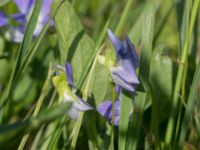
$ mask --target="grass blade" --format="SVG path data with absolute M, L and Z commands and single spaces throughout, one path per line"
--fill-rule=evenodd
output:
M 126 143 L 127 139 L 128 127 L 130 115 L 132 104 L 132 95 L 131 95 L 128 93 L 123 92 L 122 97 L 122 99 L 120 105 L 120 121 L 119 126 L 118 143 L 118 149 L 126 149 Z

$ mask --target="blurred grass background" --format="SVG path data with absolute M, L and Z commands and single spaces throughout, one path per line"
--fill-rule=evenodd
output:
M 200 83 L 199 60 L 200 56 L 199 45 L 200 41 L 199 22 L 199 0 L 174 0 L 170 1 L 158 0 L 94 0 L 76 0 L 66 1 L 59 6 L 59 0 L 55 0 L 52 7 L 52 16 L 55 20 L 55 26 L 50 28 L 46 26 L 41 34 L 33 42 L 26 44 L 32 40 L 32 34 L 28 35 L 24 40 L 21 45 L 9 41 L 5 39 L 5 28 L 0 28 L 0 96 L 1 100 L 0 113 L 0 145 L 4 149 L 70 149 L 119 149 L 200 149 L 200 93 L 199 89 Z M 79 121 L 75 122 L 64 114 L 69 106 L 57 105 L 61 102 L 51 82 L 52 73 L 48 74 L 56 64 L 64 65 L 66 60 L 70 61 L 73 67 L 75 82 L 78 87 L 79 94 L 84 96 L 93 106 L 97 106 L 103 101 L 107 99 L 112 99 L 112 87 L 108 71 L 105 66 L 97 62 L 94 70 L 90 71 L 91 65 L 86 65 L 95 60 L 96 54 L 101 50 L 101 54 L 112 58 L 112 49 L 108 41 L 105 31 L 107 27 L 111 28 L 122 39 L 127 34 L 135 45 L 136 49 L 140 56 L 141 62 L 139 72 L 141 84 L 138 88 L 138 93 L 135 100 L 134 107 L 134 112 L 129 119 L 129 126 L 124 129 L 121 124 L 119 127 L 114 127 L 95 112 L 86 112 L 82 119 L 82 125 L 79 132 L 77 132 L 78 138 L 77 142 L 72 133 Z M 12 1 L 1 1 L 0 10 L 8 14 L 18 11 L 15 5 Z M 83 90 L 88 83 L 90 85 L 88 91 Z M 87 77 L 91 72 L 92 76 L 90 82 Z M 25 56 L 19 56 L 19 53 L 25 51 Z M 34 23 L 37 19 L 37 16 L 31 18 Z M 71 145 L 72 141 L 75 141 L 76 148 Z M 31 30 L 31 24 L 26 28 Z M 86 73 L 86 78 L 80 78 Z M 32 12 L 38 13 L 39 9 Z M 16 63 L 25 60 L 24 63 Z M 172 119 L 171 123 L 167 122 Z M 74 55 L 71 51 L 75 51 Z M 47 119 L 42 119 L 46 116 Z

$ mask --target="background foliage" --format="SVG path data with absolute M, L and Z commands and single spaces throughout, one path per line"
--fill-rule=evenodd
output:
M 170 149 L 200 149 L 200 79 L 199 46 L 200 39 L 199 20 L 199 0 L 175 0 L 171 1 L 157 0 L 83 0 L 76 0 L 66 1 L 54 0 L 52 5 L 51 14 L 54 21 L 54 27 L 48 28 L 49 21 L 38 37 L 32 41 L 32 35 L 40 8 L 41 2 L 37 1 L 36 5 L 27 28 L 23 43 L 17 44 L 6 40 L 4 34 L 4 28 L 0 28 L 0 136 L 0 147 L 4 149 L 92 149 Z M 52 78 L 55 66 L 59 64 L 63 65 L 67 61 L 71 62 L 73 69 L 75 83 L 77 87 L 79 95 L 86 99 L 91 105 L 95 107 L 105 100 L 114 99 L 113 86 L 109 73 L 109 68 L 106 63 L 110 59 L 115 60 L 115 55 L 106 33 L 107 28 L 111 28 L 122 39 L 127 34 L 135 46 L 140 58 L 140 66 L 138 73 L 141 82 L 134 103 L 134 110 L 131 116 L 127 118 L 127 110 L 131 103 L 131 98 L 126 95 L 122 97 L 127 101 L 122 104 L 119 128 L 109 123 L 95 111 L 85 112 L 76 122 L 66 115 L 66 112 L 71 103 L 63 105 L 52 84 Z M 0 10 L 9 14 L 17 11 L 15 4 L 8 0 L 2 0 L 0 4 Z M 106 56 L 105 65 L 98 61 L 99 54 Z

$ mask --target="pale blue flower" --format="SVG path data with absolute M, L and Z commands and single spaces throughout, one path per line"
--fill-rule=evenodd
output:
M 73 72 L 71 64 L 67 62 L 65 65 L 65 68 L 66 80 L 68 84 L 71 88 L 72 93 L 74 96 L 72 97 L 69 91 L 65 91 L 64 96 L 64 101 L 67 102 L 69 101 L 72 102 L 72 106 L 67 112 L 67 113 L 71 118 L 76 119 L 78 118 L 79 112 L 84 111 L 91 110 L 95 109 L 94 108 L 81 98 L 76 94 L 76 88 L 73 81 Z
M 116 85 L 116 93 L 118 94 L 118 98 L 114 104 L 114 120 L 113 124 L 117 126 L 119 125 L 120 113 L 120 107 L 121 99 L 122 89 L 125 90 L 129 91 L 133 95 L 132 98 L 134 101 L 134 97 L 136 90 L 137 85 L 140 83 L 136 74 L 136 70 L 139 66 L 139 58 L 136 52 L 134 47 L 128 37 L 127 36 L 123 42 L 122 42 L 113 34 L 111 30 L 108 30 L 108 35 L 116 52 L 117 58 L 116 66 L 111 66 L 111 76 L 113 80 L 113 81 Z M 106 100 L 98 106 L 98 112 L 103 116 L 110 122 L 112 123 L 112 101 L 110 100 Z
M 122 88 L 131 92 L 135 92 L 135 90 L 138 84 L 140 83 L 138 78 L 136 74 L 136 70 L 139 66 L 139 58 L 132 43 L 131 42 L 127 36 L 123 42 L 122 42 L 113 34 L 111 30 L 108 30 L 108 35 L 117 55 L 117 59 L 116 66 L 112 66 L 111 69 L 111 76 L 115 84 L 116 84 L 122 87 Z
M 36 0 L 13 0 L 16 5 L 18 8 L 19 12 L 10 16 L 7 15 L 0 12 L 0 27 L 6 27 L 8 30 L 8 32 L 6 32 L 6 38 L 14 42 L 22 42 L 27 24 L 29 20 L 34 7 L 35 3 Z M 52 0 L 44 0 L 43 3 L 38 19 L 33 36 L 36 37 L 38 36 L 41 31 L 48 20 L 50 15 L 50 11 Z M 12 19 L 18 23 L 20 25 L 14 26 L 10 26 L 9 22 L 10 20 L 11 19 Z M 51 21 L 51 25 L 53 24 Z

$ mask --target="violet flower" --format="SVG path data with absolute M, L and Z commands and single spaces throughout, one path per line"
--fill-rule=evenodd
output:
M 123 42 L 122 42 L 113 34 L 111 30 L 108 30 L 108 35 L 111 41 L 117 55 L 117 59 L 116 66 L 112 66 L 110 70 L 111 70 L 111 76 L 113 80 L 116 85 L 116 91 L 118 94 L 118 99 L 114 104 L 114 120 L 113 124 L 117 126 L 119 125 L 120 113 L 120 105 L 121 99 L 122 89 L 126 90 L 132 93 L 133 97 L 131 98 L 134 99 L 135 91 L 136 93 L 136 88 L 139 83 L 139 81 L 135 71 L 139 66 L 139 58 L 136 52 L 134 47 L 128 37 L 127 36 Z M 99 105 L 99 106 L 97 110 L 103 116 L 110 122 L 112 123 L 112 101 L 106 101 Z
M 108 100 L 110 101 L 105 101 L 101 104 L 99 106 L 97 109 L 97 111 L 111 123 L 112 123 L 112 101 Z M 116 126 L 120 125 L 119 124 L 120 112 L 120 100 L 117 100 L 114 104 L 114 120 L 113 124 Z
M 111 30 L 108 30 L 108 35 L 111 41 L 117 55 L 117 59 L 116 66 L 112 66 L 111 69 L 111 76 L 115 84 L 116 84 L 122 87 L 122 88 L 131 92 L 135 92 L 135 90 L 139 82 L 138 78 L 136 74 L 136 70 L 139 66 L 139 58 L 136 52 L 134 47 L 128 37 L 126 36 L 125 40 L 122 42 L 113 34 Z
M 64 97 L 64 102 L 72 102 L 72 106 L 71 107 L 67 112 L 68 115 L 72 118 L 76 120 L 78 118 L 79 112 L 84 111 L 95 109 L 87 103 L 87 102 L 82 99 L 77 95 L 76 94 L 76 89 L 74 85 L 73 78 L 73 72 L 72 67 L 70 63 L 66 63 L 65 66 L 65 68 L 61 66 L 58 66 L 63 72 L 64 70 L 65 76 L 64 80 L 62 80 L 62 76 L 59 80 L 62 82 L 57 81 L 59 82 L 54 81 L 54 85 L 59 93 L 60 93 L 60 96 Z M 66 84 L 67 82 L 67 86 Z M 59 75 L 58 76 L 59 78 Z
M 111 100 L 106 100 L 108 101 L 105 101 L 98 106 L 97 111 L 111 123 L 112 123 L 112 109 L 113 105 Z M 118 100 L 115 101 L 114 106 L 114 118 L 113 123 L 116 127 L 117 126 L 119 125 L 120 113 L 120 109 L 121 95 L 122 91 L 121 87 L 117 86 L 116 87 L 116 91 L 118 95 Z
M 19 12 L 10 16 L 7 16 L 7 15 L 0 12 L 0 27 L 6 26 L 5 27 L 9 30 L 6 34 L 7 39 L 17 43 L 22 42 L 27 24 L 29 20 L 34 7 L 35 3 L 36 0 L 13 0 L 14 2 L 17 6 L 19 10 Z M 50 13 L 50 9 L 52 1 L 53 0 L 44 0 L 43 3 L 38 19 L 33 36 L 36 37 L 37 37 L 47 22 L 49 18 Z M 11 19 L 12 19 L 18 23 L 20 25 L 14 26 L 10 26 L 9 22 L 10 20 Z M 53 24 L 51 21 L 51 25 Z
M 0 14 L 0 27 L 3 26 L 7 25 L 8 23 L 8 19 L 5 14 L 4 15 L 1 11 Z

